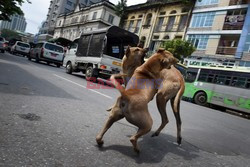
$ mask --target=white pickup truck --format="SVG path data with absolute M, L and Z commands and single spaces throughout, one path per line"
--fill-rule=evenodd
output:
M 110 27 L 106 28 L 83 33 L 80 38 L 74 40 L 71 46 L 67 52 L 63 62 L 63 66 L 66 67 L 66 73 L 78 72 L 82 72 L 85 74 L 86 80 L 96 81 L 96 77 L 109 78 L 111 74 L 119 73 L 121 69 L 121 60 L 128 45 L 133 46 L 137 45 L 139 39 L 137 35 L 115 26 Z

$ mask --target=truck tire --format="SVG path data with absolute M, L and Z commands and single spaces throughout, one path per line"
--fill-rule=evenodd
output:
M 207 104 L 207 96 L 205 92 L 199 92 L 195 95 L 194 100 L 194 102 L 199 105 L 204 106 L 208 105 Z
M 85 79 L 88 81 L 97 82 L 97 76 L 94 75 L 94 68 L 92 66 L 88 66 L 85 72 Z
M 72 74 L 73 70 L 71 62 L 68 62 L 66 66 L 66 73 L 68 74 Z

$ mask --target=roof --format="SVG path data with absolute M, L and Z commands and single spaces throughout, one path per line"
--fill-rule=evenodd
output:
M 250 67 L 232 66 L 234 67 L 230 66 L 225 66 L 221 65 L 215 66 L 216 65 L 211 65 L 209 66 L 188 66 L 188 68 L 198 68 L 205 69 L 220 70 L 226 71 L 243 72 L 250 73 Z
M 126 10 L 128 11 L 143 10 L 147 9 L 151 9 L 155 7 L 159 7 L 163 5 L 175 3 L 180 3 L 183 1 L 179 0 L 165 0 L 161 1 L 156 1 L 152 2 L 146 1 L 148 2 L 140 4 L 129 6 L 128 6 Z

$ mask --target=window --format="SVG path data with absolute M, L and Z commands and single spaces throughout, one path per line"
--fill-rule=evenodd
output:
M 191 27 L 211 27 L 213 23 L 215 15 L 215 12 L 210 12 L 208 13 L 204 13 L 194 14 L 192 18 Z
M 191 83 L 195 81 L 198 71 L 198 69 L 192 68 L 188 69 L 188 70 L 185 77 L 185 81 Z
M 146 24 L 144 25 L 150 25 L 151 24 L 152 14 L 150 12 L 147 16 L 146 20 Z
M 97 12 L 94 12 L 93 15 L 92 20 L 95 20 L 97 16 Z
M 167 27 L 166 26 L 166 31 L 168 31 L 172 30 L 172 29 L 174 25 L 175 20 L 175 16 L 170 16 L 168 20 Z
M 133 28 L 134 20 L 131 20 L 129 24 L 128 31 L 130 31 L 131 32 Z
M 202 6 L 211 5 L 218 4 L 218 1 L 220 0 L 203 0 L 199 1 L 197 0 L 196 5 L 197 6 Z
M 110 14 L 108 20 L 109 23 L 113 24 L 114 16 Z
M 69 9 L 65 8 L 65 13 L 69 13 L 71 11 Z
M 140 19 L 139 19 L 136 24 L 135 33 L 138 33 L 139 31 L 139 29 L 141 25 L 142 20 Z
M 192 43 L 194 47 L 195 46 L 197 49 L 198 50 L 204 50 L 206 49 L 209 37 L 209 35 L 188 35 L 188 41 Z
M 160 15 L 165 15 L 166 14 L 165 10 L 164 12 L 160 12 Z
M 178 27 L 178 31 L 183 31 L 186 25 L 188 17 L 188 15 L 182 15 L 180 19 L 179 26 Z
M 72 6 L 72 2 L 68 0 L 67 1 L 67 5 Z
M 160 17 L 158 20 L 157 27 L 156 26 L 156 31 L 160 31 L 162 27 L 164 21 L 164 17 Z

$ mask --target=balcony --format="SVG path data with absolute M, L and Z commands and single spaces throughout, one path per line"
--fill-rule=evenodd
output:
M 230 0 L 229 5 L 230 6 L 234 5 L 238 5 L 247 4 L 248 2 L 248 0 Z
M 141 27 L 127 27 L 123 28 L 133 33 L 138 33 L 140 28 Z
M 230 15 L 226 16 L 223 28 L 223 30 L 242 30 L 244 23 L 245 19 L 245 15 Z
M 185 27 L 184 26 L 180 26 L 177 24 L 175 24 L 171 26 L 168 25 L 156 26 L 154 32 L 157 32 L 155 33 L 160 32 L 183 32 Z
M 217 53 L 216 51 L 217 54 L 226 55 L 235 55 L 237 48 L 238 47 L 225 47 L 219 46 L 217 49 Z
M 223 35 L 220 40 L 219 45 L 217 48 L 216 54 L 227 55 L 235 55 L 237 48 L 240 37 L 240 35 Z

